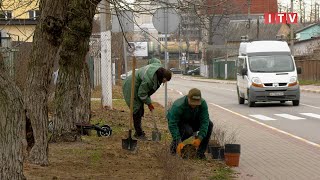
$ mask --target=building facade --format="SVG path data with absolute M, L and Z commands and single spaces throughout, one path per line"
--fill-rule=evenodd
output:
M 37 23 L 37 19 L 40 14 L 38 1 L 22 0 L 18 1 L 6 0 L 2 0 L 1 3 L 0 21 L 1 37 L 9 37 L 13 41 L 28 42 L 32 42 L 33 38 L 33 34 Z

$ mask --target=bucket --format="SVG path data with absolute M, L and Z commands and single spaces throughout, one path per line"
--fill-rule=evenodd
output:
M 224 148 L 220 146 L 211 146 L 209 147 L 210 151 L 211 154 L 213 159 L 224 159 Z
M 226 153 L 224 154 L 225 160 L 226 165 L 230 166 L 237 167 L 239 166 L 240 154 L 241 153 Z
M 239 166 L 240 156 L 240 144 L 226 144 L 225 147 L 225 152 L 224 154 L 226 165 L 231 166 L 237 167 Z

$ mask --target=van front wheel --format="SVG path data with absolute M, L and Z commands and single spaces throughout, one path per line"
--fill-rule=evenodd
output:
M 239 93 L 239 89 L 237 87 L 238 100 L 239 105 L 240 104 L 244 104 L 245 99 L 241 97 Z
M 293 105 L 294 106 L 299 106 L 299 100 L 294 100 L 292 101 Z
M 251 101 L 249 93 L 248 94 L 248 101 L 247 99 L 248 103 L 249 108 L 250 107 L 254 107 L 255 106 L 255 102 L 253 101 Z

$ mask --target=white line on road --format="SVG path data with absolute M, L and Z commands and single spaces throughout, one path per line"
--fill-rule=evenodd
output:
M 320 119 L 320 115 L 312 113 L 300 113 L 300 114 L 311 117 Z
M 252 117 L 265 121 L 270 121 L 277 120 L 263 115 L 249 115 Z
M 217 107 L 234 114 L 244 118 L 261 125 L 265 127 L 269 128 L 276 131 L 280 133 L 282 133 L 289 136 L 302 141 L 309 144 L 314 146 L 320 148 L 320 144 L 315 143 L 307 140 L 298 136 L 294 135 L 284 131 L 271 126 L 265 124 L 249 117 L 243 115 L 236 112 L 232 111 L 228 109 L 213 103 L 208 103 L 210 104 Z
M 274 115 L 279 116 L 287 119 L 294 120 L 302 120 L 306 118 L 303 118 L 295 116 L 288 114 L 276 114 Z
M 313 105 L 302 104 L 301 102 L 301 106 L 302 105 L 314 108 L 319 109 L 320 109 L 320 107 L 312 106 Z
M 183 93 L 180 91 L 170 88 L 168 88 L 169 90 L 178 92 L 179 94 L 183 96 Z

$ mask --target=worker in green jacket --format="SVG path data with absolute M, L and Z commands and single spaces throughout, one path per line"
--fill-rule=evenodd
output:
M 183 141 L 187 139 L 193 135 L 198 132 L 194 139 L 192 143 L 197 149 L 197 157 L 201 159 L 205 159 L 205 152 L 207 148 L 213 128 L 213 124 L 209 118 L 207 102 L 201 97 L 201 92 L 198 88 L 194 88 L 189 91 L 188 95 L 182 97 L 178 99 L 174 102 L 172 106 L 169 110 L 167 115 L 168 123 L 168 127 L 172 136 L 172 142 L 170 148 L 170 152 L 173 154 L 181 154 L 181 150 L 184 146 Z
M 145 134 L 141 126 L 141 120 L 144 114 L 144 104 L 148 105 L 149 110 L 151 111 L 155 110 L 150 97 L 159 88 L 161 84 L 170 81 L 172 75 L 170 71 L 162 67 L 162 65 L 158 63 L 154 63 L 147 65 L 138 69 L 135 75 L 134 95 L 133 110 L 133 119 L 135 131 L 134 137 L 138 138 L 136 139 L 146 140 Z M 132 74 L 125 79 L 123 86 L 123 93 L 126 104 L 130 107 L 131 90 Z
M 161 65 L 162 64 L 160 60 L 157 58 L 153 58 L 155 57 L 152 58 L 148 60 L 148 64 L 157 63 Z

